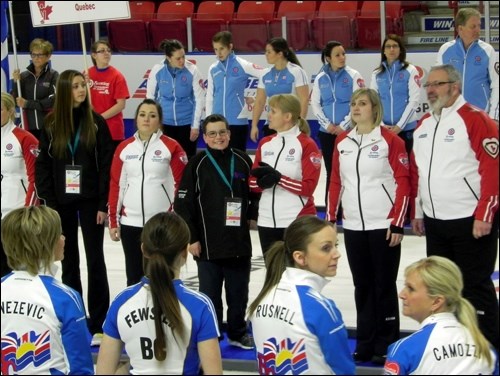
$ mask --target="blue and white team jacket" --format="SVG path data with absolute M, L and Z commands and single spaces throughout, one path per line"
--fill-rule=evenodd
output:
M 166 360 L 160 362 L 154 358 L 153 344 L 156 337 L 154 319 L 153 302 L 149 287 L 149 280 L 144 276 L 140 282 L 129 287 L 118 294 L 109 309 L 103 328 L 105 334 L 124 343 L 126 351 L 130 358 L 130 363 L 135 373 L 148 375 L 159 374 L 198 375 L 200 370 L 200 361 L 197 343 L 218 337 L 219 333 L 215 310 L 209 298 L 203 294 L 185 287 L 181 280 L 177 279 L 173 281 L 175 292 L 180 304 L 182 320 L 185 326 L 184 341 L 180 338 L 174 338 L 166 321 L 164 327 L 168 349 Z
M 320 292 L 329 281 L 315 273 L 295 268 L 286 268 L 279 283 L 267 294 L 257 307 L 250 318 L 257 353 L 258 371 L 260 375 L 279 374 L 335 374 L 354 375 L 355 367 L 349 347 L 347 331 L 340 312 L 333 301 L 323 296 Z
M 163 124 L 176 126 L 189 125 L 194 129 L 199 129 L 202 116 L 202 112 L 205 104 L 205 98 L 204 81 L 196 65 L 187 60 L 183 69 L 177 70 L 176 74 L 172 75 L 165 61 L 155 65 L 150 72 L 147 83 L 147 92 L 146 97 L 157 101 L 161 105 L 163 113 Z
M 467 328 L 460 324 L 454 314 L 446 312 L 432 315 L 428 317 L 422 322 L 419 330 L 409 336 L 390 345 L 384 369 L 385 375 L 415 375 L 419 374 L 436 375 L 482 375 L 493 374 L 498 375 L 498 358 L 492 349 L 493 366 L 488 366 L 485 359 L 478 358 L 476 346 Z
M 24 374 L 28 375 L 39 374 L 81 374 L 94 375 L 94 369 L 90 346 L 90 335 L 87 328 L 85 309 L 80 294 L 57 280 L 50 274 L 40 273 L 34 276 L 25 271 L 13 271 L 1 279 L 1 339 L 2 345 L 1 358 L 1 375 Z
M 465 97 L 466 101 L 487 112 L 492 119 L 499 121 L 499 97 L 498 54 L 491 45 L 480 40 L 474 41 L 466 52 L 461 38 L 457 37 L 457 39 L 446 43 L 441 46 L 437 56 L 436 64 L 452 64 L 462 75 L 462 95 Z
M 370 87 L 379 93 L 383 107 L 383 123 L 386 125 L 397 126 L 402 130 L 407 131 L 412 130 L 416 127 L 417 121 L 416 111 L 420 103 L 420 82 L 419 73 L 415 66 L 409 64 L 406 68 L 402 69 L 403 65 L 398 59 L 393 64 L 389 65 L 385 62 L 382 62 L 386 69 L 382 72 L 375 70 L 372 75 Z
M 296 94 L 296 87 L 299 87 L 308 85 L 308 81 L 307 74 L 304 69 L 297 65 L 290 62 L 288 62 L 286 68 L 282 70 L 277 70 L 275 67 L 267 68 L 264 72 L 259 81 L 258 86 L 259 89 L 264 89 L 268 98 L 278 94 Z
M 239 57 L 232 53 L 227 58 L 224 62 L 217 61 L 212 64 L 209 69 L 207 81 L 206 106 L 206 115 L 216 114 L 220 114 L 224 115 L 230 125 L 243 125 L 248 126 L 248 120 L 249 114 L 246 108 L 245 95 L 245 91 L 250 77 L 260 78 L 265 72 L 263 68 L 246 60 Z
M 365 86 L 364 80 L 359 72 L 347 66 L 337 71 L 332 70 L 330 64 L 325 64 L 320 72 L 315 78 L 311 95 L 311 106 L 314 114 L 318 120 L 320 126 L 319 131 L 326 132 L 327 127 L 331 124 L 337 125 L 346 130 L 351 127 L 350 110 L 350 102 L 352 94 L 354 91 Z

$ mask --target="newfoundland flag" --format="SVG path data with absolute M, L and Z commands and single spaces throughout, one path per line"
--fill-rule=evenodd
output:
M 1 0 L 1 16 L 0 14 L 1 21 L 1 92 L 10 92 L 11 88 L 11 82 L 9 74 L 8 49 L 8 20 L 7 13 L 9 5 L 7 1 Z

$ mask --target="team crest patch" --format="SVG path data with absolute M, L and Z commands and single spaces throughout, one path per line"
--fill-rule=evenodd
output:
M 321 158 L 322 158 L 320 153 L 311 153 L 310 158 L 310 159 L 313 164 L 315 168 L 321 168 Z
M 496 158 L 497 158 L 499 151 L 499 144 L 498 139 L 494 138 L 488 138 L 483 140 L 482 144 L 484 149 L 491 157 Z
M 29 150 L 32 155 L 36 157 L 38 157 L 38 156 L 40 152 L 37 146 L 38 145 L 30 145 Z
M 188 158 L 186 154 L 187 153 L 182 153 L 180 156 L 180 158 L 181 162 L 185 164 L 185 166 L 188 162 Z
M 388 361 L 390 362 L 386 362 L 384 368 L 384 374 L 387 375 L 399 375 L 400 373 L 400 368 L 398 363 L 393 361 Z
M 409 162 L 407 153 L 402 153 L 398 155 L 398 159 L 401 164 L 408 169 L 409 169 Z

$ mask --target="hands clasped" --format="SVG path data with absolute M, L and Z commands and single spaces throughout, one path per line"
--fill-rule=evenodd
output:
M 259 162 L 259 167 L 255 168 L 251 170 L 251 175 L 257 178 L 257 184 L 260 188 L 264 189 L 271 188 L 279 182 L 281 178 L 281 173 L 263 161 Z

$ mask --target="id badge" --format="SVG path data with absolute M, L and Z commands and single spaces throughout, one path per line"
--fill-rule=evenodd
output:
M 226 226 L 240 226 L 241 224 L 242 203 L 242 199 L 238 198 L 225 198 L 225 222 Z
M 65 192 L 68 194 L 81 194 L 81 173 L 82 169 L 81 166 L 67 165 L 65 168 L 65 175 L 66 179 L 65 188 Z

